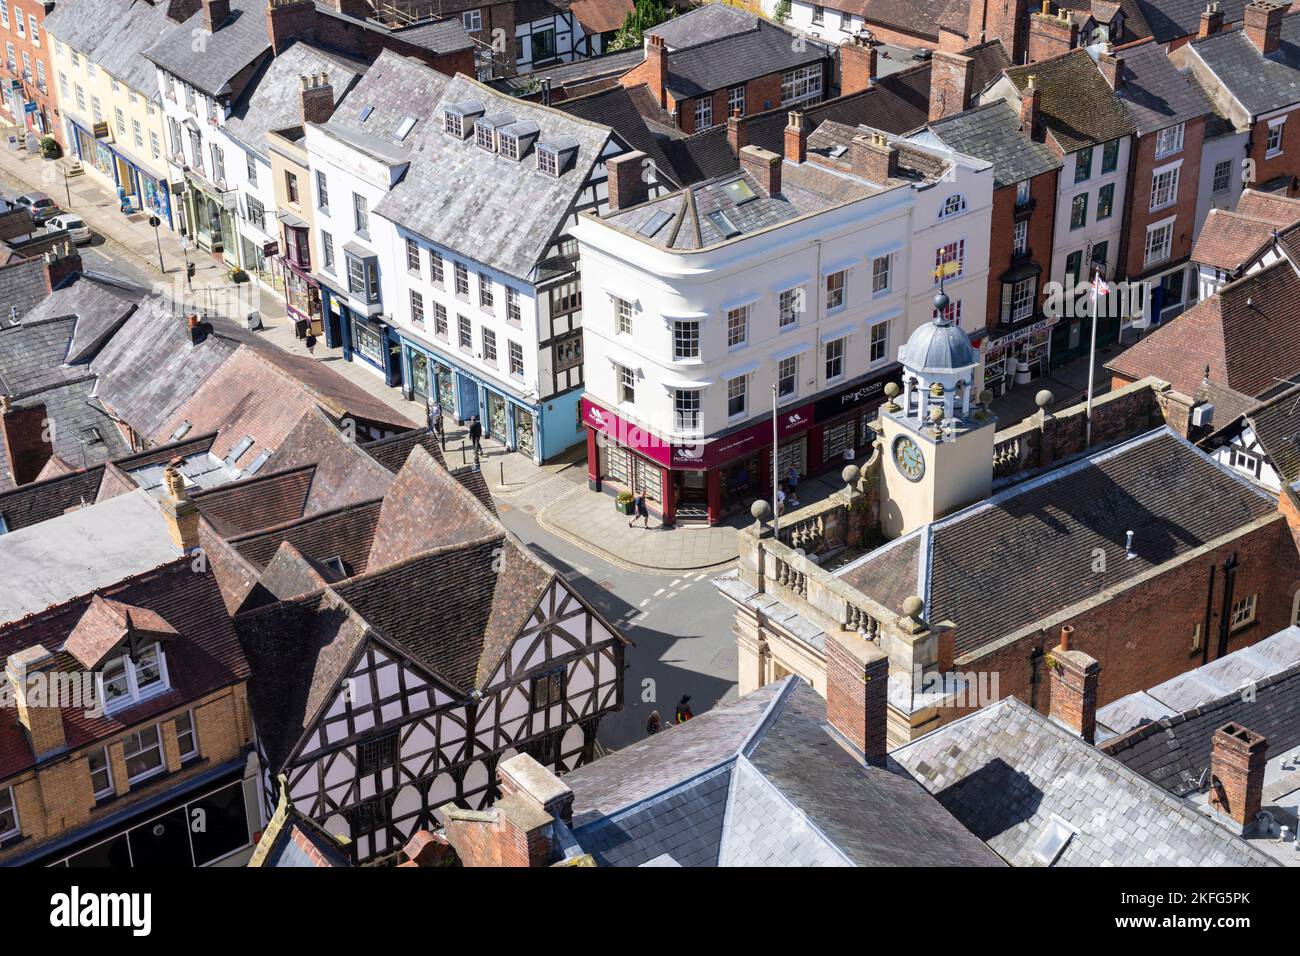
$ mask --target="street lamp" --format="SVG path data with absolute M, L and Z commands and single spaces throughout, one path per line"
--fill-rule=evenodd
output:
M 160 221 L 159 217 L 155 215 L 151 215 L 149 219 L 149 225 L 154 228 L 159 261 L 159 268 L 161 273 L 165 274 L 166 270 L 162 255 L 159 232 Z

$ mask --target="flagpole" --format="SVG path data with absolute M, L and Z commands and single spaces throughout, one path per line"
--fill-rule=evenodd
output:
M 778 385 L 774 383 L 772 387 L 773 403 L 773 436 L 772 469 L 773 482 L 772 497 L 773 525 L 773 539 L 779 539 L 779 515 L 778 500 L 779 486 L 778 482 L 779 454 L 779 437 L 777 412 L 778 394 Z
M 1100 274 L 1099 269 L 1094 269 L 1094 277 L 1091 288 L 1091 303 L 1090 316 L 1091 322 L 1088 377 L 1086 395 L 1086 424 L 1085 449 L 1090 448 L 1091 438 L 1093 392 L 1097 319 L 1097 284 Z

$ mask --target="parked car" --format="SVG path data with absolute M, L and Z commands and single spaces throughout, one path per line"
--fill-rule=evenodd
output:
M 68 232 L 74 243 L 79 244 L 90 242 L 91 232 L 79 215 L 67 213 L 60 213 L 45 221 L 45 227 L 48 232 L 56 232 L 64 229 Z
M 26 207 L 30 210 L 34 221 L 38 224 L 43 224 L 51 217 L 58 214 L 60 210 L 54 200 L 42 193 L 27 193 L 19 196 L 16 201 L 17 205 Z

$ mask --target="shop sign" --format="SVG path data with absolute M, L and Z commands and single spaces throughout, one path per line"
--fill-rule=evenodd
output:
M 890 381 L 901 381 L 901 365 L 894 363 L 867 381 L 858 383 L 845 389 L 834 395 L 818 400 L 815 406 L 816 422 L 826 422 L 848 412 L 861 409 L 869 410 L 882 402 L 884 386 Z

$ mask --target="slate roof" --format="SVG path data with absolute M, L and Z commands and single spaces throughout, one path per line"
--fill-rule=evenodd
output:
M 1106 367 L 1131 381 L 1154 375 L 1187 394 L 1194 393 L 1209 369 L 1209 380 L 1249 396 L 1261 396 L 1277 388 L 1280 380 L 1293 379 L 1300 371 L 1300 315 L 1293 306 L 1300 297 L 1300 281 L 1286 259 L 1223 286 L 1216 295 L 1199 303 L 1115 357 Z
M 426 124 L 442 125 L 434 107 L 441 92 L 450 81 L 445 75 L 424 64 L 384 49 L 357 82 L 346 101 L 320 128 L 330 135 L 388 163 L 399 164 L 405 161 Z M 396 130 L 408 114 L 416 119 L 416 123 L 403 139 L 396 138 Z
M 644 50 L 640 46 L 631 49 L 618 51 L 542 67 L 525 74 L 494 80 L 490 84 L 493 88 L 519 96 L 535 93 L 542 79 L 550 79 L 553 90 L 584 86 L 599 80 L 616 78 L 644 62 Z
M 930 124 L 930 129 L 949 149 L 990 162 L 993 166 L 995 189 L 1010 186 L 1061 167 L 1061 162 L 1047 144 L 1035 141 L 1023 133 L 1017 112 L 1002 99 L 986 105 L 977 107 Z
M 94 399 L 95 382 L 88 377 L 83 377 L 50 387 L 14 402 L 14 408 L 45 407 L 45 417 L 53 424 L 50 433 L 53 440 L 52 454 L 71 468 L 86 468 L 103 463 L 130 452 L 130 446 L 113 419 Z
M 1268 685 L 1266 706 L 1253 709 L 1275 716 L 1281 715 L 1278 706 L 1284 697 L 1295 696 L 1300 689 L 1300 628 L 1291 626 L 1248 647 L 1244 647 L 1146 690 L 1129 694 L 1097 710 L 1098 743 L 1107 743 L 1106 752 L 1129 753 L 1146 734 L 1134 734 L 1128 743 L 1121 741 L 1119 737 L 1153 722 L 1180 714 L 1188 715 L 1209 705 L 1214 709 L 1224 705 L 1232 695 L 1241 696 L 1245 688 L 1258 689 L 1263 681 L 1278 677 L 1278 681 Z M 1283 740 L 1269 740 L 1277 753 L 1300 741 L 1300 708 L 1291 708 L 1293 723 Z M 1144 759 L 1153 758 L 1161 751 L 1144 748 Z M 1157 773 L 1169 776 L 1174 771 L 1168 766 L 1158 766 Z M 1240 719 L 1253 730 L 1252 719 L 1244 710 Z M 1168 786 L 1177 791 L 1184 785 L 1184 781 Z M 1199 777 L 1199 768 L 1190 768 Z M 1208 763 L 1209 749 L 1203 753 Z
M 1184 37 L 1195 36 L 1199 31 L 1200 15 L 1207 5 L 1201 0 L 1137 0 L 1136 4 L 1145 20 L 1148 34 L 1154 37 L 1155 41 L 1162 44 Z M 1242 22 L 1245 7 L 1250 0 L 1220 0 L 1220 10 L 1224 15 L 1225 27 Z
M 446 84 L 440 99 L 430 105 L 430 114 L 438 120 L 411 134 L 418 137 L 406 177 L 376 205 L 373 212 L 448 250 L 522 280 L 533 281 L 551 243 L 566 225 L 566 219 L 610 137 L 609 128 L 583 121 L 561 111 L 507 97 L 468 77 L 458 76 Z M 483 103 L 486 116 L 502 111 L 539 128 L 537 141 L 518 161 L 478 148 L 472 135 L 464 141 L 442 130 L 442 106 L 470 102 Z M 553 177 L 537 168 L 536 144 L 572 141 L 577 148 L 562 174 Z M 529 209 L 529 215 L 520 220 L 517 211 Z
M 1268 57 L 1263 56 L 1245 35 L 1244 30 L 1227 30 L 1191 44 L 1191 49 L 1209 68 L 1223 85 L 1250 115 L 1255 116 L 1300 102 L 1300 13 L 1291 13 L 1282 18 L 1280 47 Z
M 127 728 L 247 678 L 249 669 L 211 573 L 195 573 L 187 556 L 131 578 L 111 578 L 99 585 L 101 596 L 142 608 L 160 617 L 179 634 L 165 643 L 170 690 L 109 715 L 89 716 L 84 706 L 63 707 L 63 723 L 69 749 L 77 749 L 99 739 L 121 734 Z M 0 629 L 0 657 L 39 643 L 55 654 L 54 667 L 69 674 L 84 668 L 63 646 L 90 603 L 90 595 L 83 595 Z M 17 720 L 0 721 L 0 779 L 7 778 L 36 764 Z
M 100 68 L 148 99 L 157 101 L 160 97 L 155 66 L 143 56 L 145 50 L 162 40 L 176 38 L 188 50 L 191 36 L 185 25 L 169 18 L 170 3 L 151 4 L 145 0 L 76 0 L 58 6 L 43 20 L 46 31 L 97 64 Z M 262 38 L 267 39 L 263 20 Z
M 882 78 L 864 91 L 827 100 L 804 109 L 805 123 L 813 131 L 826 121 L 832 120 L 851 127 L 864 126 L 893 135 L 909 133 L 924 126 L 927 122 L 930 85 L 930 66 L 928 62 Z M 728 144 L 725 124 L 703 132 L 664 142 L 663 146 L 681 183 L 687 184 L 729 173 L 739 168 L 739 161 Z M 789 108 L 783 107 L 749 116 L 746 125 L 748 143 L 780 154 L 784 153 L 784 130 L 788 122 Z
M 363 62 L 315 47 L 305 42 L 295 42 L 277 56 L 246 86 L 222 127 L 227 134 L 269 161 L 266 136 L 270 131 L 283 129 L 300 124 L 302 118 L 300 77 L 323 72 L 328 74 L 336 107 L 367 67 Z
M 1091 145 L 1098 145 L 1135 132 L 1135 125 L 1105 80 L 1087 50 L 1077 48 L 1057 57 L 1029 65 L 1009 68 L 1005 71 L 1018 90 L 1024 91 L 1030 75 L 1034 75 L 1040 94 L 1040 117 L 1044 127 L 1066 153 Z
M 676 100 L 694 97 L 767 75 L 830 59 L 830 48 L 810 39 L 798 44 L 792 42 L 792 34 L 767 21 L 754 18 L 754 28 L 733 32 L 677 49 L 669 42 L 667 87 Z M 711 12 L 719 6 L 711 4 L 696 12 Z M 668 23 L 690 18 L 689 14 Z
M 907 770 L 970 831 L 1013 866 L 1276 866 L 1271 858 L 1084 741 L 1011 696 L 892 751 L 889 758 Z M 1038 840 L 1056 819 L 1075 831 L 1054 861 L 1034 856 Z
M 138 303 L 119 289 L 104 284 L 84 275 L 79 275 L 74 282 L 52 291 L 27 312 L 24 321 L 29 324 L 51 318 L 70 317 L 75 318 L 75 327 L 64 359 L 70 363 L 89 361 L 103 344 L 137 308 Z
M 953 620 L 957 625 L 956 650 L 959 655 L 978 652 L 987 645 L 1081 601 L 1093 598 L 1216 538 L 1275 513 L 1275 498 L 1217 463 L 1164 427 L 1016 486 L 911 533 L 919 549 L 914 555 L 897 544 L 879 549 L 838 571 L 840 579 L 875 598 L 875 581 L 884 575 L 902 579 L 895 564 L 918 569 L 913 592 L 924 599 L 928 620 Z M 1107 572 L 1084 573 L 1098 551 L 1106 553 Z M 1037 586 L 1023 587 L 1024 567 L 1034 567 Z M 1133 530 L 1135 558 L 1126 559 L 1126 531 Z M 899 606 L 895 592 L 890 606 Z
M 791 676 L 565 775 L 574 796 L 572 831 L 579 842 L 601 865 L 636 866 L 659 861 L 666 855 L 680 866 L 999 865 L 995 855 L 969 835 L 912 780 L 889 770 L 864 766 L 825 725 L 825 701 L 807 684 Z
M 475 40 L 466 32 L 459 16 L 452 15 L 445 19 L 419 23 L 407 27 L 391 30 L 389 34 L 403 41 L 439 54 L 444 54 L 473 49 Z M 329 13 L 337 15 L 335 11 L 326 4 L 317 4 L 324 7 Z M 450 12 L 444 8 L 443 13 Z
M 1249 412 L 1246 418 L 1256 437 L 1263 446 L 1273 467 L 1284 481 L 1289 484 L 1300 480 L 1300 389 L 1290 388 Z
M 11 325 L 38 305 L 50 292 L 49 280 L 44 259 L 37 258 L 19 260 L 0 267 L 0 327 Z
M 1116 95 L 1131 118 L 1138 134 L 1147 135 L 1162 129 L 1209 115 L 1214 112 L 1212 104 L 1196 82 L 1175 67 L 1160 45 L 1150 42 L 1134 47 L 1127 47 L 1118 52 L 1123 61 L 1122 80 Z
M 64 365 L 77 320 L 70 318 L 32 320 L 25 318 L 18 324 L 0 330 L 0 393 L 11 397 L 27 395 L 68 381 L 87 377 L 88 369 Z
M 230 82 L 250 64 L 271 52 L 266 20 L 267 4 L 261 0 L 230 0 L 230 18 L 211 33 L 206 32 L 201 8 L 185 22 L 184 29 L 167 32 L 141 52 L 142 57 L 183 79 L 208 95 L 231 92 L 237 95 L 242 91 L 230 89 Z M 200 38 L 203 44 L 201 55 L 196 55 L 194 45 Z
M 620 84 L 605 90 L 564 100 L 557 104 L 558 108 L 571 115 L 610 127 L 633 149 L 645 152 L 668 185 L 682 185 L 681 180 L 664 150 L 663 142 L 667 137 L 657 134 L 638 109 L 632 91 Z

